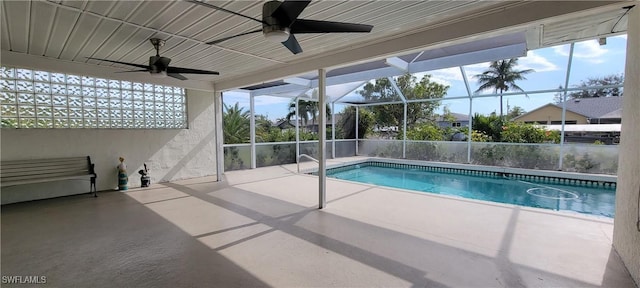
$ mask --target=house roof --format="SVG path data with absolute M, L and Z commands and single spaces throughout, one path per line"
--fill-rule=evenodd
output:
M 558 108 L 558 107 L 560 108 L 562 107 L 552 103 L 549 103 L 534 109 L 521 115 L 513 118 L 512 120 L 517 120 L 526 116 L 534 112 L 549 106 L 552 106 Z
M 613 119 L 622 118 L 622 108 L 616 110 L 601 116 L 598 118 L 605 119 Z
M 469 116 L 466 114 L 457 113 L 451 112 L 450 114 L 454 117 L 456 122 L 467 121 L 469 121 Z M 444 121 L 444 116 L 439 114 L 436 121 L 441 122 L 446 121 L 445 119 Z
M 592 119 L 602 119 L 621 118 L 622 114 L 622 97 L 595 97 L 591 98 L 572 99 L 566 102 L 566 107 L 567 111 L 573 112 Z M 544 108 L 548 106 L 552 106 L 557 108 L 562 109 L 562 103 L 558 104 L 550 103 L 539 107 L 515 118 L 512 120 L 516 120 L 525 116 L 533 112 Z
M 282 119 L 278 121 L 274 121 L 272 124 L 272 126 L 276 127 L 289 126 L 295 126 L 295 121 L 293 121 L 285 119 Z
M 566 109 L 573 112 L 583 115 L 589 118 L 621 118 L 622 101 L 622 97 L 593 97 L 589 98 L 574 99 L 566 102 Z M 615 111 L 620 110 L 617 117 L 610 117 L 616 115 Z M 556 106 L 561 108 L 563 104 L 557 104 Z M 602 117 L 606 115 L 608 117 Z

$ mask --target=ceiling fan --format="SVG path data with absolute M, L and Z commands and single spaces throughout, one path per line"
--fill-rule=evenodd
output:
M 263 7 L 262 20 L 251 17 L 210 4 L 196 0 L 184 0 L 193 3 L 247 18 L 258 22 L 262 24 L 262 28 L 208 42 L 206 44 L 216 44 L 236 37 L 255 33 L 262 32 L 266 39 L 275 42 L 280 42 L 294 54 L 302 53 L 302 49 L 295 37 L 294 34 L 313 33 L 368 33 L 373 29 L 373 25 L 302 19 L 298 19 L 298 17 L 311 1 L 271 1 L 264 3 Z
M 181 75 L 181 73 L 188 74 L 196 74 L 219 75 L 219 72 L 187 68 L 173 67 L 168 67 L 172 59 L 165 57 L 160 57 L 159 52 L 160 48 L 165 44 L 165 40 L 154 38 L 149 39 L 156 51 L 156 55 L 149 58 L 149 65 L 137 64 L 97 58 L 87 57 L 87 59 L 97 60 L 143 68 L 141 70 L 123 71 L 124 72 L 148 72 L 155 77 L 162 78 L 167 76 L 181 80 L 188 80 L 185 76 Z

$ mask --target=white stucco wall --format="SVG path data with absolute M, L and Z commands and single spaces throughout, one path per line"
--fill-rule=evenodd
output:
M 96 167 L 98 191 L 114 189 L 117 185 L 116 167 L 119 156 L 123 156 L 128 167 L 129 187 L 140 187 L 140 176 L 137 172 L 147 162 L 152 183 L 154 183 L 212 175 L 216 174 L 214 114 L 214 94 L 209 92 L 186 90 L 189 125 L 188 129 L 145 130 L 135 129 L 1 129 L 1 160 L 12 160 L 80 156 L 90 156 Z M 84 192 L 88 192 L 88 183 L 82 183 Z
M 640 212 L 638 206 L 640 194 L 640 150 L 638 146 L 640 142 L 640 96 L 640 7 L 636 6 L 629 13 L 624 92 L 622 124 L 617 188 L 616 193 L 616 208 L 614 226 L 613 244 L 636 283 L 640 285 L 640 233 L 637 223 Z

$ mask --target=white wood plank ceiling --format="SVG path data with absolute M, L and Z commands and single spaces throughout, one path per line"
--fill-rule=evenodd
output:
M 143 64 L 156 52 L 147 39 L 154 38 L 166 39 L 166 44 L 161 51 L 161 55 L 172 59 L 171 66 L 220 71 L 220 76 L 206 76 L 186 75 L 191 79 L 219 83 L 228 81 L 230 86 L 244 76 L 295 65 L 351 49 L 443 25 L 448 22 L 477 16 L 523 4 L 520 2 L 480 1 L 314 1 L 301 13 L 300 18 L 369 24 L 374 25 L 373 33 L 341 34 L 300 34 L 296 36 L 304 52 L 295 56 L 279 43 L 270 43 L 259 33 L 236 38 L 216 45 L 206 45 L 207 41 L 260 28 L 260 24 L 254 21 L 184 1 L 63 1 L 57 0 L 19 1 L 1 0 L 1 46 L 3 57 L 24 54 L 42 59 L 76 63 L 86 63 L 96 67 L 115 66 L 104 71 L 127 70 L 126 66 L 85 59 L 91 57 Z M 558 20 L 542 34 L 551 36 L 549 41 L 541 40 L 539 46 L 549 45 L 554 41 L 566 41 L 571 33 L 584 37 L 585 17 Z M 205 1 L 212 4 L 256 18 L 261 18 L 263 1 Z M 597 19 L 611 22 L 624 11 L 616 7 L 611 6 L 607 19 Z M 607 2 L 593 7 L 608 6 L 619 2 Z

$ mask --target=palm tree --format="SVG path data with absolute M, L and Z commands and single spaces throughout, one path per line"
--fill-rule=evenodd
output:
M 315 125 L 316 120 L 318 115 L 319 115 L 318 102 L 309 100 L 304 100 L 300 99 L 298 102 L 298 113 L 299 117 L 303 120 L 303 126 L 306 127 L 310 118 L 312 121 L 312 125 Z M 290 120 L 296 113 L 296 104 L 295 99 L 289 103 L 289 112 L 286 116 L 287 120 Z M 329 119 L 331 119 L 331 112 L 328 104 L 326 105 L 327 117 Z
M 523 75 L 534 71 L 533 69 L 529 69 L 518 71 L 514 69 L 517 64 L 518 58 L 512 58 L 507 60 L 494 61 L 490 64 L 489 69 L 485 71 L 481 74 L 475 75 L 480 86 L 475 92 L 478 92 L 489 89 L 494 89 L 495 93 L 500 93 L 500 116 L 502 119 L 503 113 L 503 100 L 502 93 L 509 90 L 524 91 L 514 82 L 517 80 L 527 80 Z
M 298 117 L 303 120 L 302 123 L 303 127 L 306 127 L 309 118 L 312 102 L 313 101 L 298 100 Z M 290 102 L 289 107 L 289 112 L 286 116 L 286 118 L 289 122 L 296 114 L 296 101 L 295 99 Z
M 223 123 L 223 135 L 224 143 L 227 144 L 245 143 L 249 142 L 250 136 L 250 118 L 249 111 L 243 111 L 243 108 L 239 108 L 239 103 L 235 103 L 234 107 L 224 104 Z

